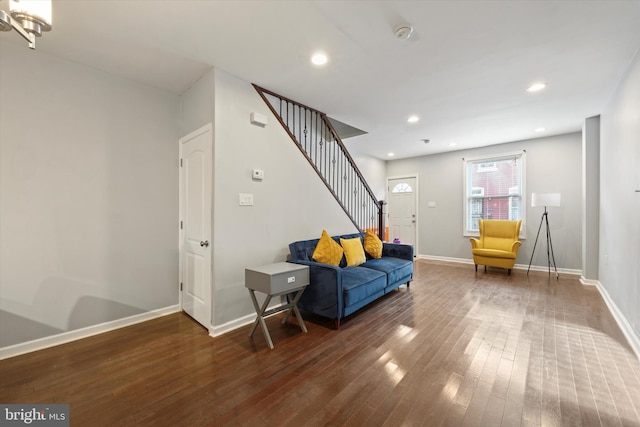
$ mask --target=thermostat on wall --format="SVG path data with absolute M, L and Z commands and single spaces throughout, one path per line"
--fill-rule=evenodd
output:
M 255 180 L 260 180 L 260 181 L 264 179 L 264 171 L 259 169 L 253 169 L 252 174 L 252 178 Z
M 259 126 L 264 127 L 267 125 L 267 117 L 264 115 L 256 112 L 252 112 L 250 116 L 250 122 L 255 125 Z

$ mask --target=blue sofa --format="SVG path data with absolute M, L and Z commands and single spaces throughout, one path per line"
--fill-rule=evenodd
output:
M 339 267 L 314 261 L 312 256 L 319 239 L 293 242 L 289 245 L 290 255 L 288 262 L 310 266 L 310 282 L 298 303 L 300 309 L 334 320 L 337 330 L 342 319 L 375 300 L 406 283 L 408 287 L 413 275 L 414 250 L 412 245 L 383 243 L 382 258 L 374 259 L 367 254 L 366 262 L 358 266 L 347 267 L 344 255 Z M 365 234 L 357 233 L 331 237 L 340 245 L 340 238 L 347 239 L 358 237 L 363 240 Z

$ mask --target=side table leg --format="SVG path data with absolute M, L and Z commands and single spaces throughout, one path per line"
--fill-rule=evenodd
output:
M 303 332 L 307 333 L 308 332 L 298 308 L 295 306 L 294 305 L 293 309 L 299 324 Z
M 304 288 L 303 288 L 296 293 L 291 303 L 292 307 L 289 310 L 286 317 L 287 321 L 292 311 L 293 311 L 303 332 L 307 333 L 308 332 L 301 315 L 297 306 L 297 302 L 298 302 L 304 290 Z
M 251 330 L 248 337 L 252 337 L 259 323 L 263 331 L 264 336 L 270 349 L 274 349 L 274 346 L 267 328 L 263 315 L 272 297 L 268 295 L 263 304 L 261 308 L 259 305 L 255 296 L 254 290 L 248 289 L 255 309 L 257 314 L 257 317 Z
M 291 294 L 286 294 L 286 298 L 288 303 L 287 306 L 289 308 L 286 313 L 286 315 L 283 319 L 281 323 L 283 325 L 287 323 L 289 318 L 290 317 L 292 312 L 292 308 L 294 304 L 293 300 L 295 299 L 293 298 L 292 297 L 293 293 L 289 293 Z

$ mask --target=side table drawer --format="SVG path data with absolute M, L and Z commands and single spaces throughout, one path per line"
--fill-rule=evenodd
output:
M 293 289 L 295 289 L 309 284 L 309 268 L 306 266 L 283 262 L 283 263 L 272 264 L 261 267 L 251 268 L 245 269 L 245 287 L 267 294 L 273 295 Z

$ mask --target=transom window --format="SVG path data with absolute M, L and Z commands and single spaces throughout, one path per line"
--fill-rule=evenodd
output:
M 523 220 L 520 237 L 524 237 L 524 230 L 525 210 L 522 202 L 525 186 L 525 151 L 517 153 L 491 157 L 464 159 L 464 193 L 465 197 L 464 210 L 464 236 L 478 236 L 478 219 L 488 219 Z
M 402 182 L 397 184 L 396 184 L 392 190 L 392 193 L 408 193 L 413 192 L 413 190 L 411 186 L 407 183 Z

